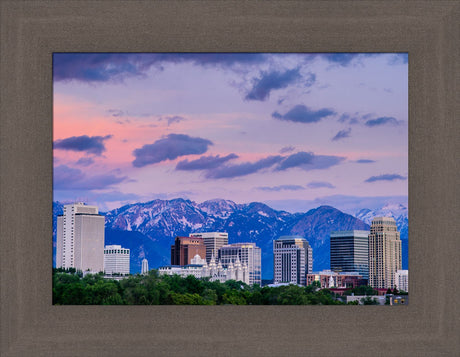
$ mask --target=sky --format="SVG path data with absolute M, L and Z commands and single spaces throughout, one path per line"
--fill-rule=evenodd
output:
M 299 213 L 326 203 L 351 213 L 361 208 L 379 208 L 388 203 L 408 203 L 408 55 L 402 53 L 95 53 L 54 53 L 53 58 L 53 153 L 54 159 L 53 184 L 54 200 L 64 202 L 81 201 L 98 206 L 103 212 L 126 204 L 161 199 L 185 198 L 197 202 L 218 198 L 231 200 L 237 203 L 264 202 L 276 209 Z

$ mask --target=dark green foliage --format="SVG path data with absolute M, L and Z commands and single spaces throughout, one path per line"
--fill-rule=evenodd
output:
M 256 284 L 250 286 L 239 281 L 230 280 L 223 283 L 209 281 L 209 278 L 200 279 L 190 276 L 183 278 L 177 276 L 159 275 L 157 271 L 153 270 L 147 275 L 133 275 L 119 281 L 104 278 L 102 274 L 81 276 L 80 272 L 58 269 L 53 269 L 53 303 L 61 305 L 67 304 L 76 305 L 125 305 L 224 305 L 228 304 L 235 305 L 311 305 L 320 304 L 324 305 L 337 304 L 343 304 L 340 300 L 336 300 L 335 295 L 326 289 L 316 291 L 316 287 L 303 287 L 295 285 L 290 285 L 274 287 L 261 287 Z

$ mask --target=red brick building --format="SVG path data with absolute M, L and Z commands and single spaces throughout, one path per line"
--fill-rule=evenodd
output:
M 198 254 L 204 260 L 206 256 L 206 248 L 204 244 L 204 239 L 195 237 L 179 237 L 179 236 L 175 238 L 175 244 L 171 246 L 171 265 L 178 265 L 182 266 L 186 265 L 191 264 L 191 260 L 194 256 Z

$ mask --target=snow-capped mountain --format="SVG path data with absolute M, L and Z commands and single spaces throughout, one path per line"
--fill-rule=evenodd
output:
M 403 269 L 408 269 L 408 208 L 401 204 L 388 204 L 383 207 L 379 209 L 373 210 L 367 209 L 363 209 L 359 211 L 355 214 L 355 217 L 370 225 L 374 217 L 392 217 L 395 219 L 397 227 L 400 233 L 400 237 L 402 242 L 402 263 Z
M 275 210 L 262 203 L 237 204 L 228 200 L 215 199 L 199 203 L 179 198 L 171 200 L 156 200 L 144 203 L 130 204 L 102 214 L 106 215 L 105 244 L 119 244 L 131 250 L 131 269 L 133 273 L 140 271 L 141 261 L 145 256 L 149 261 L 149 266 L 156 267 L 170 263 L 170 248 L 176 236 L 186 236 L 194 232 L 205 232 L 220 231 L 229 233 L 229 243 L 244 242 L 254 242 L 262 249 L 262 273 L 264 279 L 271 279 L 273 271 L 273 254 L 272 249 L 273 239 L 283 235 L 297 234 L 306 237 L 313 249 L 315 271 L 329 268 L 329 235 L 331 231 L 358 229 L 368 231 L 369 225 L 361 220 L 329 206 L 322 206 L 304 213 L 291 213 Z M 55 215 L 59 214 L 60 202 L 54 202 Z
M 401 204 L 389 204 L 377 210 L 363 209 L 359 211 L 355 214 L 355 217 L 370 225 L 374 217 L 393 217 L 401 234 L 401 239 L 408 240 L 408 211 L 407 207 Z

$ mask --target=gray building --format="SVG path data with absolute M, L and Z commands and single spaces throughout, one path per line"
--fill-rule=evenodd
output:
M 368 259 L 368 253 L 369 231 L 357 230 L 351 230 L 349 231 L 335 231 L 330 233 L 330 264 L 331 270 L 338 273 L 343 272 L 358 272 L 364 279 L 368 279 L 369 274 Z
M 285 283 L 291 283 L 295 284 L 306 285 L 306 274 L 312 272 L 313 258 L 312 249 L 306 239 L 300 236 L 283 236 L 273 241 L 274 265 L 274 284 Z
M 98 208 L 95 206 L 89 206 L 82 203 L 64 205 L 63 215 L 57 217 L 57 234 L 56 257 L 56 267 L 69 268 L 73 268 L 83 271 L 100 272 L 104 270 L 104 235 L 105 217 L 98 214 Z
M 219 249 L 223 246 L 228 244 L 228 233 L 222 232 L 198 232 L 196 233 L 192 233 L 188 236 L 198 238 L 203 238 L 204 244 L 206 248 L 206 262 L 209 264 L 211 260 L 212 256 L 217 257 Z

